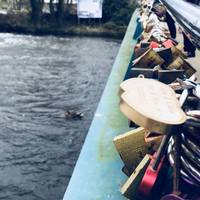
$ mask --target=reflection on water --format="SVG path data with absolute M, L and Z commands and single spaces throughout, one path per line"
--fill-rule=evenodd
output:
M 94 113 L 119 47 L 120 41 L 92 38 L 81 38 L 77 37 L 67 38 L 45 37 L 37 37 L 7 34 L 0 34 L 0 146 L 0 199 L 13 200 L 51 200 L 62 199 L 75 163 L 85 136 L 90 125 Z M 84 119 L 80 121 L 70 120 L 66 120 L 64 116 L 64 111 L 73 109 L 84 113 Z

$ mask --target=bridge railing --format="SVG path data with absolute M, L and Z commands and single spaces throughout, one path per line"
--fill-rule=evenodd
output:
M 176 20 L 182 28 L 184 32 L 188 35 L 189 38 L 197 48 L 200 48 L 200 6 L 187 2 L 183 0 L 161 0 L 161 1 L 166 7 L 169 12 Z

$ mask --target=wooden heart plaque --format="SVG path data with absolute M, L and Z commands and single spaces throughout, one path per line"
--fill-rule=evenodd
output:
M 186 120 L 186 115 L 182 110 L 179 102 L 176 97 L 175 92 L 168 86 L 158 81 L 151 79 L 139 78 L 135 78 L 131 80 L 131 87 L 129 90 L 125 87 L 123 87 L 123 91 L 125 91 L 121 96 L 120 109 L 129 119 L 148 130 L 153 131 L 160 133 L 165 133 L 167 134 L 170 130 L 172 126 L 177 125 L 183 124 Z

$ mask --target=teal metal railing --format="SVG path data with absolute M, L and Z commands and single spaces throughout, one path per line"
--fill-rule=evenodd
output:
M 119 193 L 119 188 L 124 182 L 126 178 L 121 171 L 122 165 L 123 165 L 116 151 L 112 141 L 115 136 L 123 133 L 129 129 L 128 126 L 127 120 L 121 113 L 119 109 L 119 99 L 118 95 L 119 85 L 123 80 L 133 55 L 133 49 L 136 43 L 136 39 L 132 36 L 137 35 L 136 32 L 138 26 L 138 22 L 137 20 L 139 15 L 137 9 L 133 15 L 122 43 L 114 64 L 106 86 L 99 104 L 89 131 L 79 157 L 64 197 L 64 200 L 121 200 L 126 199 Z

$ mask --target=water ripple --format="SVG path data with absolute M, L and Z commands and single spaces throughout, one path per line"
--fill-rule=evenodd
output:
M 119 41 L 93 38 L 75 37 L 70 38 L 42 37 L 37 37 L 7 34 L 0 34 L 0 133 L 0 200 L 56 200 L 62 199 L 81 147 L 90 124 L 95 110 L 113 63 L 115 57 L 119 47 Z M 63 113 L 67 110 L 76 110 L 84 113 L 84 118 L 82 121 L 66 120 Z

